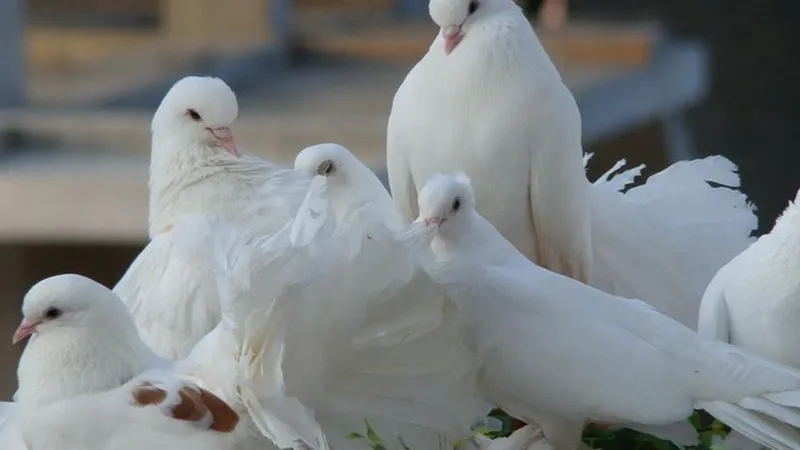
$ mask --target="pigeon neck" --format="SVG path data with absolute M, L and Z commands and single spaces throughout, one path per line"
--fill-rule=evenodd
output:
M 171 228 L 173 219 L 177 214 L 197 212 L 198 206 L 203 203 L 197 197 L 203 195 L 202 191 L 214 187 L 204 182 L 224 170 L 220 164 L 224 158 L 217 149 L 181 141 L 177 139 L 161 140 L 154 134 L 151 156 L 149 187 L 149 229 L 151 237 Z
M 486 264 L 502 265 L 520 260 L 527 260 L 493 225 L 473 210 L 471 217 L 457 224 L 452 224 L 462 227 L 458 231 L 459 248 L 463 249 L 461 252 Z
M 44 335 L 38 335 L 28 344 L 19 363 L 17 400 L 24 410 L 31 410 L 79 395 L 93 393 L 116 388 L 147 369 L 149 362 L 149 352 L 137 335 L 119 326 L 111 330 L 69 328 L 50 330 Z
M 501 78 L 510 77 L 516 79 L 522 78 L 528 84 L 548 83 L 553 79 L 560 79 L 559 73 L 525 16 L 518 9 L 499 12 L 482 22 L 476 24 L 468 31 L 468 35 L 454 52 L 447 57 L 454 69 L 462 73 L 469 73 L 483 85 L 488 80 L 495 80 L 494 86 L 501 85 L 513 86 L 517 84 L 506 84 Z M 448 81 L 453 81 L 448 77 Z

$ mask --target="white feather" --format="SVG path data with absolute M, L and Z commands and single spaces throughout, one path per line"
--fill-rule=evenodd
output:
M 469 435 L 469 427 L 476 417 L 488 411 L 488 407 L 474 397 L 474 357 L 462 346 L 457 327 L 455 312 L 424 273 L 419 272 L 407 248 L 393 236 L 403 225 L 388 194 L 374 174 L 343 147 L 331 143 L 306 148 L 298 156 L 294 168 L 313 175 L 324 161 L 332 162 L 335 169 L 326 175 L 314 175 L 315 179 L 327 186 L 320 192 L 336 225 L 332 233 L 336 262 L 326 276 L 308 285 L 305 294 L 313 298 L 325 298 L 325 304 L 313 307 L 316 317 L 304 312 L 311 327 L 303 335 L 326 333 L 327 337 L 317 338 L 315 346 L 324 341 L 326 357 L 338 356 L 327 368 L 329 375 L 326 391 L 310 400 L 334 447 L 345 445 L 344 437 L 348 432 L 363 431 L 363 419 L 367 419 L 380 435 L 399 436 L 412 448 L 434 448 L 442 440 L 452 443 Z
M 695 407 L 703 408 L 751 438 L 775 448 L 800 448 L 800 441 L 785 431 L 800 418 L 800 410 L 795 405 L 800 389 L 800 372 L 759 358 L 724 343 L 704 339 L 686 327 L 642 303 L 613 296 L 530 263 L 484 219 L 470 208 L 452 213 L 452 196 L 464 194 L 464 187 L 455 179 L 444 177 L 420 195 L 421 214 L 425 217 L 448 217 L 435 233 L 425 266 L 434 279 L 449 286 L 448 293 L 457 300 L 464 313 L 467 332 L 474 337 L 474 346 L 487 357 L 481 380 L 490 400 L 519 418 L 535 417 L 541 412 L 575 424 L 590 420 L 614 423 L 660 425 L 686 420 Z
M 27 321 L 38 322 L 36 339 L 27 346 L 20 362 L 18 395 L 13 420 L 2 427 L 18 426 L 28 450 L 133 450 L 141 446 L 233 450 L 251 439 L 239 425 L 220 432 L 212 429 L 217 419 L 208 403 L 200 410 L 202 400 L 193 400 L 183 406 L 196 409 L 183 411 L 182 419 L 175 409 L 185 401 L 180 389 L 198 390 L 198 385 L 181 377 L 171 363 L 156 356 L 141 341 L 132 318 L 122 302 L 109 289 L 84 277 L 68 274 L 44 279 L 29 290 L 23 303 L 23 312 Z M 135 394 L 145 382 L 162 393 L 141 404 Z M 218 353 L 205 358 L 215 358 L 222 365 L 234 356 Z M 54 308 L 63 312 L 52 319 L 45 312 Z M 203 373 L 197 377 L 202 383 L 210 384 Z
M 170 359 L 184 358 L 198 341 L 216 325 L 220 318 L 214 278 L 172 252 L 176 225 L 184 215 L 201 214 L 224 217 L 267 235 L 276 232 L 292 219 L 308 188 L 309 177 L 246 154 L 232 155 L 211 138 L 208 128 L 231 127 L 239 112 L 235 95 L 223 81 L 215 78 L 186 77 L 175 84 L 163 99 L 153 118 L 149 190 L 150 194 L 150 243 L 134 262 L 114 289 L 133 313 L 144 341 L 159 354 Z M 196 121 L 187 113 L 192 109 L 202 118 Z
M 796 367 L 800 367 L 800 354 L 796 346 L 800 316 L 797 299 L 800 294 L 800 283 L 795 275 L 800 266 L 797 252 L 800 247 L 800 235 L 797 231 L 797 225 L 800 221 L 796 199 L 779 218 L 772 231 L 762 236 L 718 271 L 706 290 L 701 303 L 698 328 L 699 333 L 705 337 L 731 343 L 764 357 Z M 769 396 L 771 400 L 791 408 L 800 407 L 800 398 L 784 394 L 779 397 Z M 746 438 L 733 433 L 729 439 L 732 445 L 744 445 Z M 772 409 L 773 405 L 767 402 L 764 407 Z
M 17 418 L 15 417 L 16 409 L 15 403 L 0 402 L 0 447 L 6 450 L 28 450 L 23 441 Z
M 700 300 L 706 287 L 718 268 L 751 243 L 749 236 L 757 224 L 752 206 L 747 204 L 745 196 L 738 191 L 739 181 L 735 166 L 727 159 L 718 156 L 693 161 L 679 162 L 652 176 L 643 184 L 622 193 L 641 172 L 642 166 L 609 176 L 624 165 L 624 160 L 617 163 L 612 170 L 597 180 L 592 187 L 592 228 L 594 247 L 594 263 L 590 284 L 607 292 L 626 297 L 641 298 L 671 317 L 691 328 L 696 329 Z M 726 186 L 710 186 L 709 182 Z

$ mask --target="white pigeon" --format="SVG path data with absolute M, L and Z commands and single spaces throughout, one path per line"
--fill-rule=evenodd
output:
M 368 168 L 343 146 L 331 142 L 308 147 L 299 152 L 295 159 L 294 168 L 313 177 L 312 184 L 317 189 L 330 189 L 328 200 L 335 215 L 339 216 L 337 224 L 341 224 L 348 213 L 354 209 L 354 205 L 362 206 L 368 203 L 369 209 L 374 215 L 372 222 L 378 221 L 391 230 L 396 231 L 404 228 L 405 222 L 397 210 L 391 197 L 373 171 Z M 314 195 L 321 195 L 320 190 Z M 357 224 L 347 224 L 352 227 Z
M 797 275 L 800 265 L 800 191 L 796 197 L 777 220 L 771 232 L 767 233 L 720 269 L 709 285 L 701 303 L 698 332 L 701 336 L 730 343 L 766 358 L 800 369 L 800 350 L 797 346 L 800 334 L 800 279 Z M 736 437 L 731 436 L 725 441 L 729 446 Z
M 728 342 L 769 359 L 800 368 L 800 349 L 796 344 L 800 338 L 800 279 L 797 274 L 800 269 L 800 191 L 796 197 L 777 220 L 772 230 L 763 236 L 720 269 L 708 287 L 701 305 L 698 332 L 705 337 Z
M 346 437 L 352 433 L 364 433 L 364 419 L 386 440 L 386 448 L 396 448 L 400 438 L 412 448 L 435 448 L 442 442 L 454 443 L 470 437 L 469 425 L 488 408 L 474 396 L 473 356 L 463 349 L 452 313 L 447 314 L 440 308 L 400 310 L 398 317 L 368 317 L 364 312 L 372 299 L 381 300 L 380 293 L 353 282 L 360 267 L 346 265 L 336 245 L 327 247 L 320 240 L 335 242 L 332 227 L 325 227 L 305 246 L 280 247 L 289 241 L 290 226 L 270 237 L 243 238 L 237 227 L 219 220 L 196 225 L 194 234 L 183 233 L 177 248 L 202 266 L 210 263 L 227 285 L 220 290 L 225 313 L 219 326 L 206 337 L 210 339 L 218 330 L 230 330 L 250 336 L 239 353 L 245 356 L 242 368 L 231 368 L 232 372 L 245 373 L 252 388 L 261 392 L 255 396 L 242 389 L 238 395 L 251 410 L 270 412 L 277 410 L 294 414 L 275 416 L 252 414 L 257 425 L 263 423 L 264 433 L 279 443 L 280 423 L 303 438 L 315 435 L 309 426 L 318 423 L 332 449 L 352 448 L 353 444 Z M 220 352 L 204 338 L 195 350 Z M 280 253 L 299 254 L 305 251 L 306 258 L 285 259 Z
M 470 435 L 469 425 L 491 408 L 478 399 L 475 390 L 474 370 L 477 366 L 474 355 L 464 348 L 458 331 L 456 312 L 424 272 L 418 270 L 409 249 L 393 235 L 404 227 L 390 197 L 374 173 L 343 147 L 335 144 L 323 144 L 303 149 L 296 158 L 295 169 L 313 176 L 309 192 L 292 227 L 292 235 L 304 242 L 310 237 L 330 236 L 329 255 L 316 257 L 328 261 L 328 274 L 295 289 L 289 302 L 294 305 L 312 302 L 313 306 L 298 308 L 297 319 L 288 319 L 285 373 L 288 392 L 316 411 L 316 415 L 333 447 L 338 449 L 334 430 L 362 431 L 365 415 L 375 430 L 389 441 L 389 448 L 396 447 L 395 435 L 411 448 L 433 448 L 463 440 Z M 316 358 L 323 362 L 324 371 L 307 366 Z M 325 387 L 321 392 L 309 392 L 308 385 Z M 314 378 L 324 376 L 324 383 Z
M 474 210 L 475 200 L 467 176 L 460 174 L 455 176 L 437 175 L 426 184 L 419 196 L 420 214 L 410 234 L 421 241 L 420 261 L 434 280 L 448 287 L 448 295 L 458 303 L 472 347 L 485 359 L 480 378 L 488 400 L 515 416 L 541 423 L 549 440 L 548 427 L 536 419 L 544 412 L 548 419 L 576 425 L 589 421 L 620 424 L 637 430 L 643 425 L 651 434 L 654 427 L 684 423 L 694 408 L 703 409 L 751 439 L 775 449 L 800 449 L 800 440 L 792 427 L 800 424 L 800 371 L 759 358 L 728 344 L 704 338 L 641 301 L 614 296 L 535 265 L 511 245 L 497 230 Z
M 310 188 L 293 227 L 293 234 L 297 240 L 313 235 L 327 220 L 335 224 L 335 233 L 340 243 L 349 242 L 348 258 L 357 258 L 363 249 L 362 244 L 365 240 L 371 241 L 366 258 L 382 258 L 374 253 L 382 251 L 387 255 L 403 246 L 394 239 L 394 234 L 401 231 L 406 224 L 395 208 L 391 197 L 374 173 L 345 148 L 337 144 L 326 143 L 308 147 L 299 152 L 295 160 L 294 169 L 312 177 Z M 417 269 L 410 258 L 395 258 L 398 267 L 382 269 L 384 279 L 389 277 L 405 284 Z
M 308 178 L 299 173 L 240 152 L 234 144 L 231 128 L 238 114 L 237 100 L 232 90 L 221 79 L 191 76 L 179 80 L 164 97 L 152 120 L 152 143 L 149 187 L 150 195 L 149 232 L 151 240 L 115 287 L 114 292 L 122 298 L 132 313 L 145 343 L 159 355 L 173 360 L 186 357 L 195 344 L 219 322 L 220 314 L 214 278 L 196 268 L 192 263 L 173 254 L 174 224 L 182 215 L 198 213 L 223 216 L 246 224 L 251 222 L 266 235 L 279 229 L 293 217 L 308 187 Z
M 757 220 L 743 194 L 733 189 L 709 186 L 708 181 L 736 188 L 740 185 L 733 163 L 722 157 L 679 163 L 650 178 L 645 185 L 624 194 L 619 192 L 641 168 L 592 184 L 587 181 L 582 157 L 581 120 L 576 103 L 520 8 L 511 0 L 430 0 L 430 15 L 442 29 L 427 53 L 409 73 L 395 95 L 387 131 L 387 163 L 391 193 L 408 222 L 417 216 L 417 193 L 433 173 L 463 171 L 473 180 L 478 211 L 523 254 L 539 265 L 617 295 L 639 298 L 694 329 L 702 293 L 716 270 L 747 246 Z
M 310 235 L 318 230 L 323 220 L 336 224 L 334 234 L 338 246 L 346 250 L 338 254 L 349 266 L 358 267 L 357 272 L 347 268 L 347 276 L 358 276 L 358 296 L 364 299 L 369 312 L 383 319 L 404 322 L 399 318 L 404 315 L 420 318 L 427 315 L 431 324 L 442 320 L 447 301 L 425 273 L 419 270 L 414 259 L 404 244 L 396 239 L 396 235 L 404 230 L 405 224 L 395 207 L 391 197 L 375 174 L 348 150 L 340 145 L 327 143 L 307 147 L 298 154 L 295 161 L 295 169 L 313 176 L 306 201 L 298 212 L 297 222 L 293 227 L 296 234 Z
M 234 431 L 239 425 L 239 414 L 217 396 L 179 378 L 172 372 L 163 368 L 165 362 L 153 354 L 141 341 L 134 323 L 125 307 L 109 290 L 89 279 L 76 275 L 61 275 L 43 280 L 30 289 L 23 302 L 23 320 L 14 335 L 15 343 L 35 333 L 36 339 L 30 342 L 23 353 L 18 370 L 19 387 L 15 404 L 6 404 L 4 408 L 10 427 L 18 427 L 27 450 L 130 450 L 144 447 L 209 449 L 237 449 Z M 10 448 L 3 441 L 3 449 Z

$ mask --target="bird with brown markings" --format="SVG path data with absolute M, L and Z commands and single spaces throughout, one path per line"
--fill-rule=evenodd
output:
M 23 302 L 23 319 L 13 338 L 14 344 L 32 336 L 21 358 L 18 369 L 19 388 L 13 404 L 6 404 L 0 409 L 6 417 L 0 417 L 0 439 L 19 433 L 24 443 L 0 441 L 0 448 L 7 450 L 129 450 L 143 448 L 190 448 L 194 450 L 240 450 L 271 447 L 243 424 L 242 411 L 222 393 L 205 388 L 202 380 L 181 375 L 181 362 L 174 364 L 155 355 L 140 339 L 134 321 L 123 303 L 108 288 L 80 275 L 65 274 L 46 279 L 31 287 Z M 225 355 L 209 354 L 207 358 L 221 360 Z

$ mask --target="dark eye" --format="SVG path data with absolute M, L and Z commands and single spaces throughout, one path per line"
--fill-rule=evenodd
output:
M 46 319 L 52 320 L 58 318 L 62 315 L 62 311 L 60 309 L 53 307 L 51 307 L 46 310 L 44 315 Z
M 479 2 L 475 0 L 474 0 L 470 2 L 468 6 L 468 14 L 471 15 L 476 12 L 479 6 Z
M 456 212 L 460 209 L 461 205 L 461 199 L 458 197 L 456 197 L 453 202 L 452 206 L 452 210 L 455 212 Z
M 186 113 L 190 116 L 192 120 L 196 121 L 200 121 L 202 119 L 199 113 L 194 109 L 190 109 L 192 108 L 188 109 L 187 109 Z
M 322 175 L 329 175 L 334 171 L 335 167 L 332 161 L 330 160 L 326 160 L 322 162 L 318 168 L 317 174 Z

